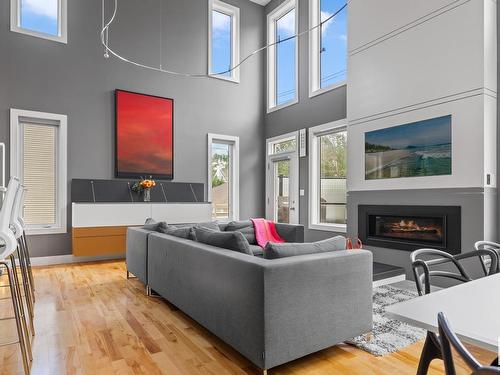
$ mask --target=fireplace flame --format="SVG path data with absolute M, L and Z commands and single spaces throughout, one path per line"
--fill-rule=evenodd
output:
M 391 231 L 402 232 L 433 232 L 440 236 L 442 235 L 440 226 L 421 226 L 413 220 L 402 220 L 398 223 L 393 223 L 391 227 Z

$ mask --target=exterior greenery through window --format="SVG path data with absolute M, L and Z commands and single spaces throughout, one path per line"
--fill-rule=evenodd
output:
M 212 217 L 218 219 L 230 219 L 230 144 L 214 143 L 212 145 L 211 174 L 212 192 Z
M 319 219 L 319 223 L 330 224 L 346 224 L 346 195 L 347 157 L 347 131 L 342 131 L 319 136 L 320 184 Z
M 276 186 L 274 188 L 276 196 L 276 206 L 275 208 L 276 216 L 275 220 L 280 223 L 290 223 L 290 217 L 290 161 L 288 160 L 281 160 L 274 163 L 274 182 Z M 272 144 L 272 154 L 277 154 L 285 152 L 290 152 L 296 150 L 296 139 L 294 138 Z

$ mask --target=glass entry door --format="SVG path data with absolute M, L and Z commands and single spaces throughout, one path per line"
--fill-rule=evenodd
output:
M 266 218 L 280 223 L 299 224 L 299 181 L 297 139 L 296 132 L 266 140 L 267 141 L 266 190 Z
M 290 223 L 290 210 L 294 211 L 294 207 L 290 205 L 290 159 L 286 159 L 282 160 L 273 161 L 274 195 L 274 221 L 281 223 Z

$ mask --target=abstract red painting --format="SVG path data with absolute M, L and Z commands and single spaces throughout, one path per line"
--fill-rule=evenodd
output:
M 115 90 L 116 112 L 116 177 L 121 178 L 151 177 L 159 179 L 173 179 L 173 99 L 159 97 L 120 90 Z

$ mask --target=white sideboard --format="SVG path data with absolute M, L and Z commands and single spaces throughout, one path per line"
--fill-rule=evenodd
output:
M 201 203 L 72 203 L 72 250 L 74 256 L 90 256 L 125 253 L 126 227 L 143 225 L 146 219 L 150 217 L 158 221 L 165 221 L 169 224 L 204 222 L 211 220 L 212 203 L 205 202 Z

